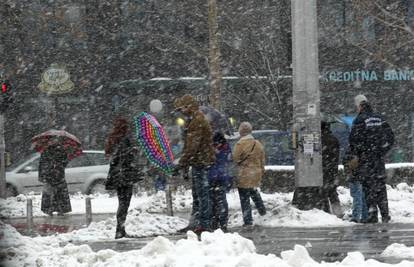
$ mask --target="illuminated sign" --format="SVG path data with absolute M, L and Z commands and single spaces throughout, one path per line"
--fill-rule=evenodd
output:
M 389 69 L 382 72 L 373 70 L 365 70 L 343 71 L 329 71 L 324 74 L 324 80 L 334 82 L 342 82 L 365 81 L 407 81 L 414 80 L 414 69 L 401 70 L 399 69 Z
M 70 75 L 65 66 L 56 64 L 54 63 L 47 69 L 43 72 L 42 76 L 42 80 L 38 87 L 41 91 L 51 94 L 60 94 L 68 92 L 74 89 L 74 84 L 70 79 Z

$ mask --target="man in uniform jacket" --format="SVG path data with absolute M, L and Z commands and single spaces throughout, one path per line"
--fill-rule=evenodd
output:
M 192 195 L 198 199 L 198 212 L 196 212 L 198 224 L 194 232 L 198 234 L 204 231 L 210 230 L 211 214 L 211 210 L 209 198 L 209 183 L 207 174 L 210 166 L 214 163 L 215 159 L 212 138 L 212 131 L 210 126 L 203 113 L 199 111 L 199 107 L 197 102 L 191 95 L 185 95 L 175 104 L 179 104 L 178 110 L 188 117 L 188 120 L 183 149 L 181 157 L 179 161 L 178 167 L 187 171 L 191 165 L 192 169 L 192 177 L 196 194 Z
M 355 158 L 349 163 L 351 168 L 355 169 L 355 174 L 359 177 L 362 182 L 368 210 L 368 223 L 374 223 L 378 222 L 378 208 L 379 208 L 383 222 L 387 223 L 390 219 L 385 179 L 386 179 L 384 158 L 386 154 L 390 149 L 394 142 L 394 135 L 392 130 L 388 123 L 384 120 L 382 116 L 374 112 L 367 99 L 364 95 L 359 95 L 354 98 L 358 114 L 353 123 L 349 139 L 350 153 Z

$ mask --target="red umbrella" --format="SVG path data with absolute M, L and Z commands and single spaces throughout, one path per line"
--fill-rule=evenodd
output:
M 32 144 L 32 148 L 38 152 L 42 153 L 48 146 L 57 143 L 61 143 L 67 154 L 69 160 L 70 160 L 78 156 L 82 153 L 81 143 L 78 138 L 71 134 L 63 130 L 50 130 L 35 136 L 31 139 Z

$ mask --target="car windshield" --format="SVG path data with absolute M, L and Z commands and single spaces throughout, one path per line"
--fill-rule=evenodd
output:
M 30 160 L 35 157 L 36 157 L 37 154 L 33 154 L 29 157 L 25 157 L 18 160 L 7 167 L 6 166 L 6 171 L 12 171 L 22 164 Z

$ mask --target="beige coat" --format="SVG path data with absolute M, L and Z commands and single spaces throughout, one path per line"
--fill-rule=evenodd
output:
M 233 151 L 233 162 L 237 165 L 238 169 L 238 181 L 237 186 L 240 188 L 251 188 L 258 187 L 260 183 L 262 177 L 264 173 L 265 159 L 265 155 L 264 150 L 262 145 L 259 141 L 255 140 L 252 135 L 248 135 L 241 138 L 236 144 Z

